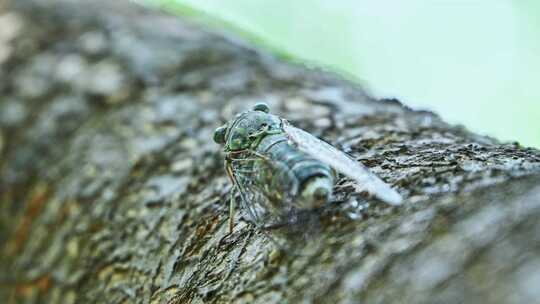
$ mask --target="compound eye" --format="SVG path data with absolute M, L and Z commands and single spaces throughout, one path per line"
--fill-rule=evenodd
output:
M 220 144 L 224 144 L 225 142 L 225 136 L 227 128 L 225 124 L 224 126 L 219 127 L 214 131 L 214 135 L 213 138 L 216 143 Z
M 270 110 L 268 105 L 265 103 L 257 103 L 253 108 L 254 111 L 260 111 L 265 113 L 269 113 Z

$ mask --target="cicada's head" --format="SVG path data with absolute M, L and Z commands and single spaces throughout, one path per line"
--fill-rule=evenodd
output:
M 263 103 L 257 104 L 250 110 L 237 115 L 234 119 L 228 122 L 224 125 L 216 129 L 214 133 L 214 140 L 216 143 L 224 145 L 225 151 L 237 151 L 252 148 L 257 145 L 264 136 L 281 129 L 281 122 L 280 118 L 269 113 L 269 107 Z

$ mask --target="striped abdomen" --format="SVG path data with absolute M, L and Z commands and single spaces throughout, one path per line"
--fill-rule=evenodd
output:
M 266 196 L 275 204 L 281 204 L 285 198 L 291 198 L 295 207 L 302 209 L 313 208 L 318 207 L 327 202 L 331 194 L 334 181 L 334 172 L 329 166 L 300 151 L 290 144 L 286 135 L 282 133 L 283 134 L 269 135 L 263 138 L 257 147 L 256 151 L 268 160 L 266 163 L 271 165 L 257 168 L 257 183 Z

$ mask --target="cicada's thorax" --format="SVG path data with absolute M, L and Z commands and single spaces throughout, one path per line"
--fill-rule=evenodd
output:
M 277 205 L 281 204 L 286 200 L 291 200 L 295 207 L 303 209 L 318 207 L 327 202 L 331 194 L 334 181 L 334 172 L 329 166 L 300 151 L 291 144 L 286 134 L 283 132 L 276 134 L 268 135 L 263 138 L 255 149 L 256 153 L 268 160 L 265 162 L 260 162 L 254 167 L 256 182 L 260 188 L 273 204 Z

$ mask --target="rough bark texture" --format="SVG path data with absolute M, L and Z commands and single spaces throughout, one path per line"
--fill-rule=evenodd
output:
M 287 63 L 228 38 L 213 34 L 178 19 L 122 2 L 66 1 L 16 1 L 4 5 L 0 21 L 0 303 L 9 303 L 403 303 L 533 303 L 540 295 L 540 152 L 513 144 L 505 144 L 445 123 L 433 113 L 414 111 L 393 100 L 373 100 L 358 87 L 329 73 Z M 220 148 L 211 141 L 213 129 L 238 111 L 264 99 L 276 111 L 307 130 L 330 141 L 356 157 L 400 191 L 406 199 L 404 207 L 394 208 L 364 198 L 343 178 L 335 189 L 338 202 L 322 211 L 321 227 L 291 254 L 278 247 L 259 231 L 239 218 L 233 235 L 227 235 L 227 194 L 230 189 L 223 170 Z

